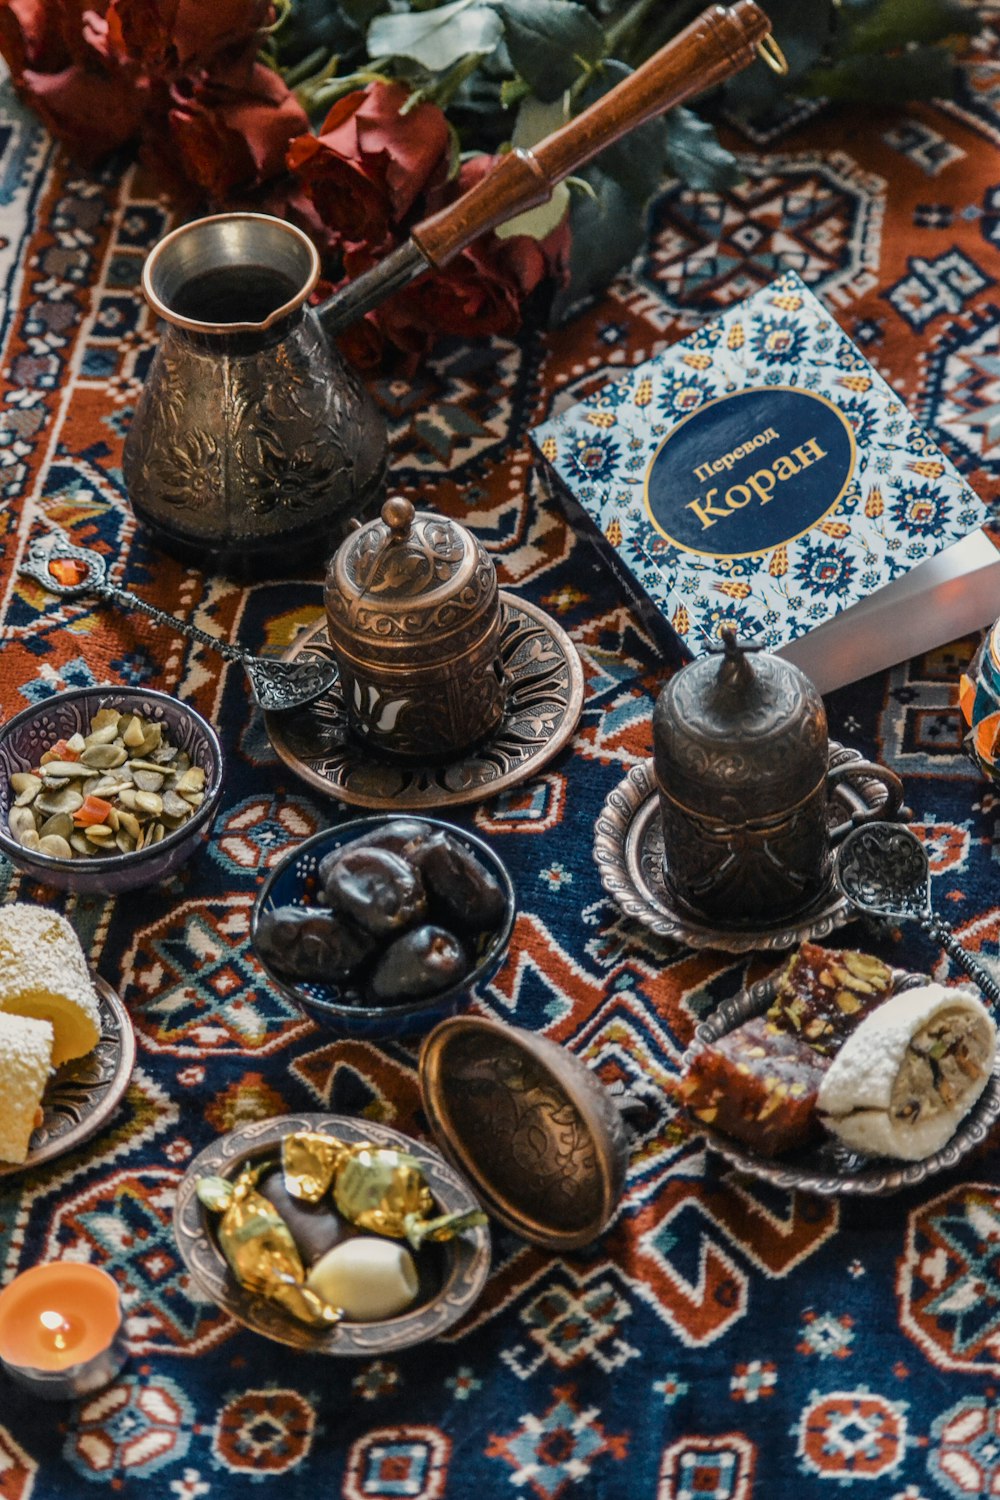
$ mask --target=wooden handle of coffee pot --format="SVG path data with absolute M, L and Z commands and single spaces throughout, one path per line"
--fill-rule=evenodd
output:
M 712 5 L 624 81 L 531 150 L 514 150 L 500 160 L 485 177 L 455 202 L 416 226 L 408 239 L 382 261 L 333 293 L 316 311 L 328 336 L 332 338 L 429 269 L 440 268 L 483 233 L 548 199 L 557 183 L 632 129 L 746 67 L 758 52 L 774 71 L 788 71 L 781 53 L 770 37 L 770 20 L 753 0 L 737 0 L 732 6 Z
M 410 236 L 432 266 L 440 268 L 486 230 L 493 229 L 518 214 L 547 200 L 556 184 L 634 128 L 736 73 L 754 60 L 759 44 L 770 34 L 770 20 L 753 0 L 739 0 L 732 6 L 713 5 L 622 82 L 557 131 L 529 150 L 514 150 L 500 160 L 490 173 L 457 201 L 417 225 Z

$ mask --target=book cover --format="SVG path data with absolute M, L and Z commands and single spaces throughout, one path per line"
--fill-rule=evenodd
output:
M 686 656 L 698 656 L 718 641 L 720 626 L 731 622 L 741 637 L 775 651 L 819 628 L 969 535 L 989 517 L 985 506 L 800 278 L 790 271 L 645 364 L 612 379 L 593 395 L 532 431 L 532 440 L 549 465 L 562 501 L 595 541 L 661 640 L 664 621 Z

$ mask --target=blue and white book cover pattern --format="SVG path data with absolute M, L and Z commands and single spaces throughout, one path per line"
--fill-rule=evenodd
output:
M 694 656 L 716 643 L 722 626 L 730 622 L 740 635 L 772 650 L 803 635 L 966 535 L 988 518 L 986 508 L 797 274 L 789 272 L 640 367 L 611 380 L 593 395 L 532 431 L 534 443 L 605 540 Z

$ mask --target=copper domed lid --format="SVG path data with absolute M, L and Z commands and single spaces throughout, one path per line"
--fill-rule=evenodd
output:
M 826 777 L 828 762 L 827 721 L 822 699 L 812 682 L 798 668 L 778 656 L 740 646 L 731 626 L 722 631 L 724 651 L 701 658 L 682 668 L 660 692 L 653 715 L 654 760 L 657 784 L 694 813 L 718 814 L 721 798 L 739 803 L 745 818 L 758 818 L 786 808 L 808 795 Z
M 415 652 L 422 662 L 436 648 L 444 659 L 462 652 L 465 641 L 481 636 L 485 620 L 497 615 L 498 587 L 495 565 L 479 541 L 466 527 L 444 516 L 415 509 L 408 499 L 396 496 L 385 501 L 379 518 L 357 529 L 342 544 L 329 565 L 325 595 L 332 642 L 360 660 L 393 661 Z
M 493 1216 L 525 1239 L 555 1250 L 569 1251 L 590 1244 L 607 1226 L 621 1196 L 628 1159 L 627 1133 L 618 1106 L 598 1077 L 568 1050 L 532 1032 L 475 1016 L 457 1016 L 442 1022 L 425 1038 L 419 1059 L 421 1095 L 436 1142 L 455 1167 L 470 1181 L 476 1194 Z

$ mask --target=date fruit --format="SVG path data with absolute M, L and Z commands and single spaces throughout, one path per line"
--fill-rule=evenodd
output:
M 257 925 L 255 941 L 262 957 L 279 972 L 289 977 L 322 983 L 334 983 L 354 973 L 374 949 L 374 940 L 335 913 L 322 909 L 286 905 L 262 913 Z
M 399 937 L 391 944 L 377 964 L 370 982 L 370 994 L 379 1002 L 425 998 L 448 988 L 457 983 L 469 970 L 469 961 L 461 943 L 453 934 L 440 927 L 424 925 Z
M 421 877 L 413 867 L 398 855 L 386 849 L 364 847 L 351 850 L 333 865 L 323 890 L 333 911 L 344 913 L 375 938 L 400 933 L 415 921 L 420 921 L 426 913 L 426 895 Z
M 414 850 L 413 859 L 420 871 L 435 915 L 442 924 L 467 935 L 498 927 L 506 910 L 503 893 L 497 882 L 461 844 L 446 833 L 439 831 L 431 835 Z

